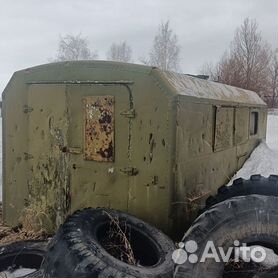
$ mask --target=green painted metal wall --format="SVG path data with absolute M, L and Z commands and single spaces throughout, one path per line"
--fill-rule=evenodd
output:
M 249 105 L 245 99 L 240 103 L 221 98 L 217 99 L 194 97 L 180 92 L 165 74 L 156 69 L 144 66 L 107 62 L 95 62 L 69 62 L 40 66 L 15 73 L 4 92 L 3 101 L 3 140 L 4 190 L 3 195 L 4 219 L 7 224 L 12 225 L 33 220 L 32 225 L 43 226 L 52 231 L 63 221 L 67 214 L 84 207 L 109 207 L 127 211 L 155 225 L 168 233 L 184 231 L 185 227 L 193 220 L 199 207 L 203 205 L 205 197 L 227 181 L 243 163 L 260 140 L 265 137 L 266 119 L 266 107 L 261 103 L 250 100 Z M 109 130 L 109 137 L 113 142 L 113 151 L 110 158 L 99 161 L 87 159 L 86 152 L 88 146 L 95 147 L 93 138 L 107 146 L 106 126 L 113 130 Z M 99 111 L 106 116 L 101 118 L 98 128 L 102 137 L 95 133 L 91 136 L 90 130 L 85 131 L 90 125 L 90 120 L 84 116 L 86 99 L 97 100 L 90 107 Z M 107 96 L 113 100 L 112 118 L 114 122 L 108 125 L 102 123 L 109 117 L 99 102 Z M 253 110 L 259 113 L 259 132 L 254 136 L 249 136 L 250 114 Z M 91 120 L 92 126 L 98 122 Z

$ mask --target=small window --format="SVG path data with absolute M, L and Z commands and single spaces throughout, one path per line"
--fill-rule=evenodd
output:
M 258 112 L 251 112 L 250 121 L 250 135 L 256 135 L 258 132 L 258 122 L 259 116 Z

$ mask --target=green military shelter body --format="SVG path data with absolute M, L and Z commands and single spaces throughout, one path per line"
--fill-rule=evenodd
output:
M 166 72 L 147 66 L 101 61 L 79 61 L 48 64 L 16 72 L 5 89 L 3 97 L 3 199 L 4 221 L 10 225 L 16 225 L 30 213 L 41 219 L 47 228 L 54 229 L 62 222 L 67 214 L 84 207 L 110 207 L 131 213 L 153 224 L 169 233 L 179 230 L 183 231 L 192 220 L 208 195 L 215 193 L 218 187 L 226 183 L 241 166 L 261 139 L 265 138 L 266 130 L 267 109 L 265 103 L 253 92 L 181 74 Z

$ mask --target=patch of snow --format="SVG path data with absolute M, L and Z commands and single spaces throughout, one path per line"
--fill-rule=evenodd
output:
M 256 245 L 252 245 L 251 247 L 250 245 L 250 252 L 246 252 L 246 256 L 244 259 L 244 255 L 243 252 L 240 252 L 239 254 L 240 258 L 244 260 L 245 259 L 250 260 L 251 260 L 251 253 L 255 248 L 259 247 L 264 249 L 266 256 L 266 258 L 261 262 L 260 263 L 263 267 L 268 268 L 266 269 L 272 268 L 276 266 L 278 266 L 278 255 L 271 249 L 267 248 L 263 246 Z
M 277 109 L 277 114 L 273 113 L 274 114 L 270 113 L 268 116 L 267 135 L 266 141 L 269 147 L 273 150 L 277 152 L 278 152 L 278 111 Z
M 262 248 L 264 249 L 266 253 L 266 257 L 264 261 L 261 263 L 264 267 L 268 268 L 272 268 L 276 266 L 278 266 L 278 255 L 271 249 L 264 247 Z M 253 247 L 254 249 L 254 246 L 251 246 L 251 252 Z
M 263 142 L 254 150 L 249 158 L 245 163 L 241 169 L 235 174 L 228 184 L 231 185 L 234 179 L 241 178 L 249 179 L 251 175 L 256 174 L 260 174 L 266 177 L 273 174 L 278 176 L 278 110 L 268 114 L 267 136 L 266 141 Z
M 17 278 L 22 277 L 29 274 L 34 272 L 35 271 L 37 270 L 35 269 L 31 269 L 23 268 L 19 268 L 21 269 L 17 269 L 14 271 L 13 272 L 9 271 L 0 272 L 0 278 Z

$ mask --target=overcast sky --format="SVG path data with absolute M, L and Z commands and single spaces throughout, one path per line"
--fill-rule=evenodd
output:
M 159 24 L 163 21 L 169 20 L 172 28 L 178 36 L 181 53 L 181 70 L 186 73 L 197 73 L 201 66 L 208 61 L 217 61 L 230 44 L 235 30 L 243 21 L 245 17 L 256 18 L 263 36 L 273 47 L 278 47 L 278 0 L 113 0 L 49 0 L 45 1 L 39 0 L 0 0 L 0 92 L 2 92 L 9 79 L 14 71 L 36 65 L 46 63 L 56 55 L 59 35 L 81 33 L 89 39 L 91 49 L 97 50 L 100 59 L 104 59 L 111 43 L 126 40 L 131 46 L 133 50 L 133 61 L 137 62 L 140 57 L 146 57 L 152 45 L 153 39 Z

